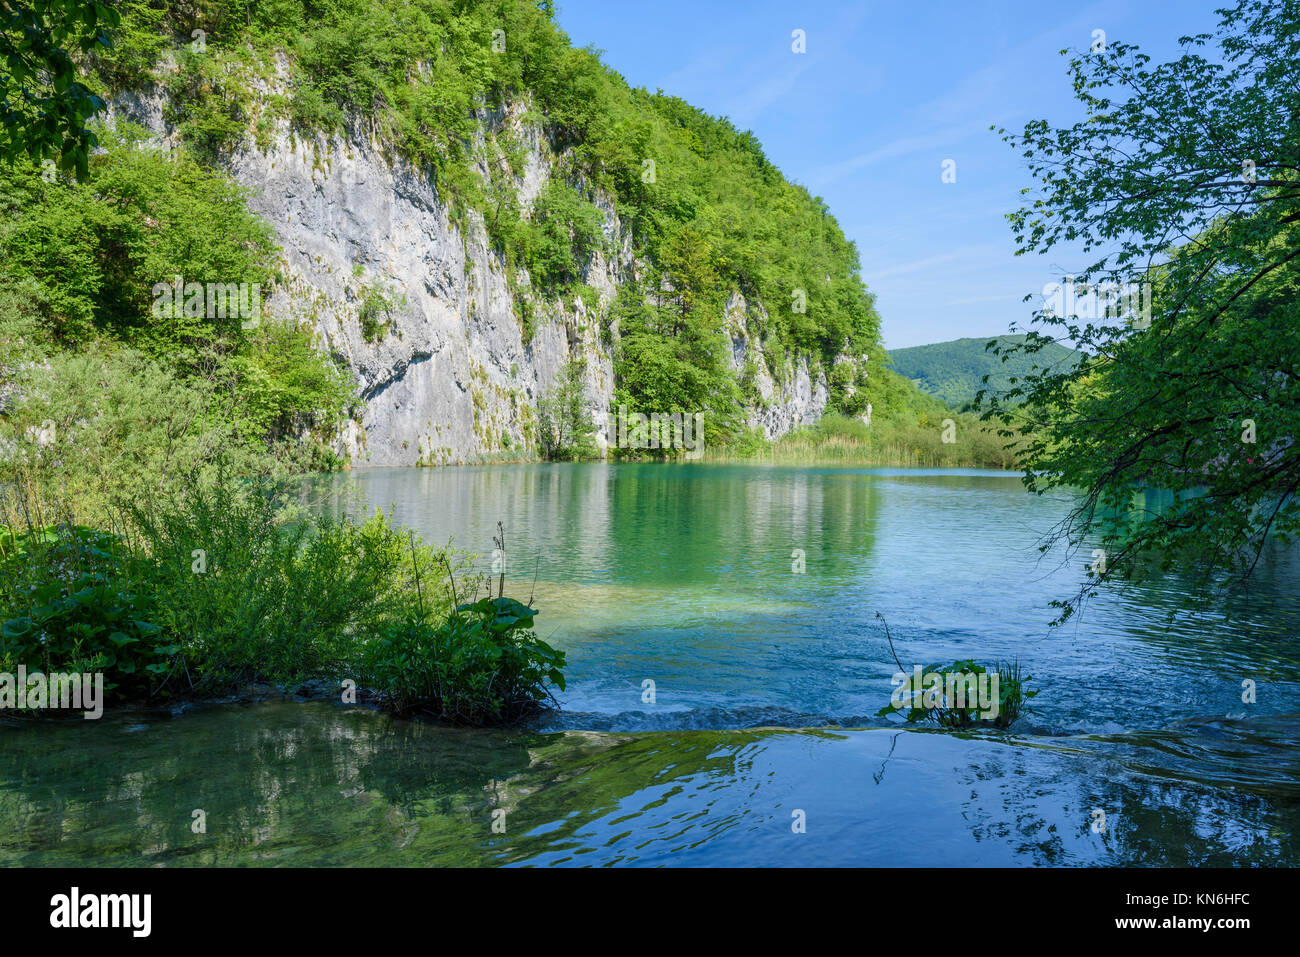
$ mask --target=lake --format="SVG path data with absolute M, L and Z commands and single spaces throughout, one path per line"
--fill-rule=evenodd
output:
M 1297 864 L 1300 805 L 1300 604 L 1295 553 L 1272 553 L 1250 591 L 1231 602 L 1190 603 L 1190 586 L 1177 576 L 1112 588 L 1060 629 L 1049 601 L 1068 597 L 1083 579 L 1089 554 L 1038 553 L 1038 540 L 1070 507 L 1067 494 L 1030 496 L 1014 474 L 975 471 L 705 465 L 619 464 L 368 470 L 308 482 L 337 509 L 387 508 L 435 545 L 452 541 L 489 570 L 497 520 L 505 526 L 507 594 L 534 597 L 539 635 L 569 654 L 560 711 L 524 729 L 486 732 L 396 720 L 363 708 L 317 702 L 212 706 L 179 715 L 108 714 L 102 721 L 0 727 L 0 864 L 279 864 L 1116 865 Z M 1018 660 L 1033 677 L 1034 711 L 1005 733 L 950 734 L 875 716 L 889 700 L 896 666 L 877 613 L 886 617 L 902 663 Z M 1255 681 L 1257 701 L 1242 703 L 1245 680 Z M 206 831 L 193 832 L 193 810 L 202 809 Z

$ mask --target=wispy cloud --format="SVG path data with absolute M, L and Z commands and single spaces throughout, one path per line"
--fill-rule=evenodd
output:
M 796 65 L 783 71 L 781 75 L 775 76 L 760 85 L 749 94 L 733 109 L 731 116 L 733 123 L 740 129 L 751 128 L 758 116 L 774 103 L 786 96 L 795 86 L 798 79 L 808 68 L 808 60 L 803 55 L 795 58 Z
M 837 62 L 847 55 L 846 49 L 855 43 L 854 33 L 866 18 L 869 8 L 864 2 L 841 11 L 833 21 L 823 24 L 795 24 L 807 30 L 808 53 L 795 54 L 789 49 L 789 26 L 781 25 L 781 42 L 773 46 L 766 55 L 756 56 L 752 47 L 720 45 L 701 52 L 685 65 L 664 76 L 657 85 L 667 93 L 696 89 L 709 89 L 719 96 L 719 111 L 741 129 L 753 128 L 762 114 L 802 90 L 801 77 L 817 67 Z
M 934 267 L 952 263 L 960 263 L 962 267 L 967 269 L 976 268 L 998 261 L 1003 252 L 1003 243 L 982 243 L 963 247 L 936 255 L 891 266 L 882 269 L 865 271 L 865 277 L 869 283 L 876 283 L 883 279 L 916 273 Z
M 1097 18 L 1093 14 L 1108 5 L 1100 4 L 1020 44 L 1013 49 L 995 52 L 993 61 L 968 73 L 941 95 L 919 104 L 911 110 L 912 126 L 934 129 L 933 134 L 900 136 L 886 144 L 814 170 L 810 176 L 811 183 L 821 188 L 872 165 L 918 153 L 949 149 L 970 136 L 986 134 L 990 125 L 1004 125 L 1014 120 L 1016 114 L 996 105 L 1015 99 L 1007 95 L 1025 82 L 1026 64 L 1041 58 L 1046 50 L 1059 49 L 1064 36 L 1080 35 L 1080 25 Z
M 817 168 L 811 172 L 810 183 L 820 188 L 870 166 L 884 161 L 896 159 L 916 153 L 950 146 L 956 141 L 970 134 L 974 130 L 968 127 L 964 129 L 950 129 L 924 136 L 909 136 L 899 138 L 887 144 L 846 160 Z
M 990 302 L 1020 300 L 1023 296 L 1015 294 L 1002 294 L 990 296 L 972 297 L 952 300 L 944 303 L 943 306 L 956 306 Z

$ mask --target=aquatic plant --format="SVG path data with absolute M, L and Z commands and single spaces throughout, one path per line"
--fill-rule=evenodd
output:
M 539 711 L 548 699 L 554 701 L 547 684 L 564 689 L 565 654 L 535 636 L 533 629 L 536 608 L 505 596 L 505 531 L 500 521 L 494 541 L 500 561 L 496 598 L 491 595 L 493 581 L 486 579 L 487 597 L 459 604 L 442 621 L 431 621 L 426 614 L 417 574 L 417 593 L 420 597 L 416 611 L 364 645 L 358 659 L 359 682 L 379 694 L 385 707 L 400 715 L 424 714 L 457 723 L 474 725 L 512 723 Z M 454 597 L 456 593 L 454 571 L 446 564 L 447 582 Z
M 917 666 L 910 675 L 902 671 L 902 686 L 897 686 L 889 704 L 877 712 L 878 718 L 901 712 L 909 723 L 927 721 L 945 729 L 965 729 L 980 727 L 1008 728 L 1029 710 L 1028 700 L 1037 695 L 1037 690 L 1029 691 L 1026 686 L 1033 676 L 1024 673 L 1019 662 L 998 664 L 992 672 L 969 658 L 946 665 Z

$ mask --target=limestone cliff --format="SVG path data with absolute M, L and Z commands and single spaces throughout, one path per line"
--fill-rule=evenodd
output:
M 355 465 L 404 466 L 527 458 L 535 455 L 536 407 L 571 353 L 584 357 L 592 417 L 607 435 L 614 380 L 612 358 L 619 331 L 606 312 L 620 285 L 644 268 L 633 256 L 631 238 L 608 197 L 596 195 L 609 252 L 595 254 L 582 281 L 599 292 L 599 303 L 541 301 L 530 290 L 527 272 L 508 277 L 500 256 L 491 250 L 481 215 L 471 211 L 459 225 L 429 178 L 393 156 L 371 137 L 364 118 L 352 123 L 347 136 L 301 138 L 282 117 L 254 136 L 227 161 L 230 174 L 250 191 L 250 206 L 272 226 L 283 251 L 282 281 L 264 306 L 267 316 L 311 323 L 321 346 L 343 360 L 356 378 L 355 418 L 337 439 L 338 450 Z M 757 308 L 735 292 L 728 303 L 726 320 L 734 369 L 749 374 L 747 420 L 772 438 L 820 417 L 828 399 L 825 376 L 801 356 L 774 369 L 748 331 L 747 315 Z M 478 115 L 479 144 L 507 129 L 526 149 L 523 173 L 513 178 L 522 208 L 528 208 L 557 168 L 559 158 L 537 124 L 527 120 L 522 102 Z M 158 94 L 118 96 L 109 114 L 143 125 L 164 143 L 174 139 Z M 478 166 L 486 178 L 489 151 L 480 149 Z M 529 329 L 519 316 L 530 308 Z

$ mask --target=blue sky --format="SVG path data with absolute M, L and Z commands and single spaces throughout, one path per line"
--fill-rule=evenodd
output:
M 988 126 L 1018 130 L 1030 119 L 1046 119 L 1058 126 L 1079 119 L 1060 49 L 1087 49 L 1094 30 L 1139 46 L 1157 62 L 1178 56 L 1178 36 L 1213 30 L 1223 0 L 1106 0 L 1094 3 L 1017 0 L 841 3 L 708 0 L 657 0 L 647 3 L 607 0 L 558 0 L 558 20 L 577 45 L 600 48 L 604 61 L 634 85 L 663 90 L 755 133 L 768 155 L 787 177 L 825 198 L 845 232 L 860 248 L 863 280 L 876 296 L 887 348 L 1003 333 L 1013 320 L 1025 324 L 1033 306 L 1020 300 L 1083 263 L 1065 252 L 1015 257 L 1013 236 L 1004 216 L 1020 204 L 1019 189 L 1031 184 L 1021 157 Z M 791 52 L 794 29 L 805 31 L 807 53 Z M 956 183 L 942 183 L 942 163 L 955 160 Z

